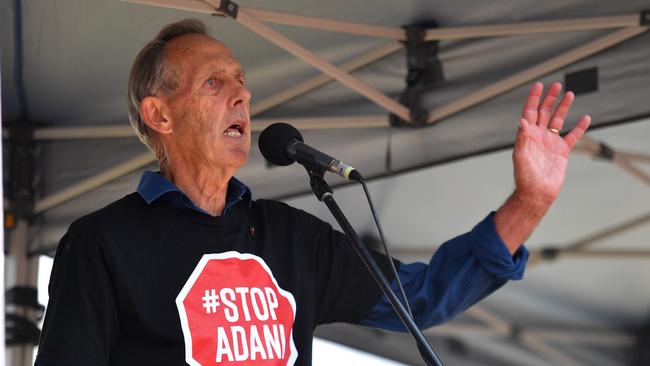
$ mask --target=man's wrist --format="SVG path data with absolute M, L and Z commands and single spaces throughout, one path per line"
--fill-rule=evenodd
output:
M 548 200 L 538 196 L 519 191 L 515 191 L 495 214 L 494 219 L 495 226 L 498 234 L 507 247 L 511 254 L 515 253 L 521 244 L 527 239 L 549 209 L 553 200 Z
M 543 215 L 550 207 L 556 199 L 557 197 L 553 195 L 540 193 L 541 192 L 533 192 L 519 189 L 515 189 L 511 196 L 508 200 L 512 200 L 516 202 L 518 206 L 522 206 L 527 208 L 533 212 L 538 212 Z

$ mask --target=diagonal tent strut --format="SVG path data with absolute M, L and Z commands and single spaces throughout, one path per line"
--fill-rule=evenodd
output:
M 425 330 L 425 334 L 437 336 L 461 336 L 475 335 L 485 337 L 498 337 L 515 338 L 527 333 L 545 341 L 562 342 L 574 344 L 591 344 L 603 346 L 628 347 L 634 345 L 634 336 L 627 332 L 609 329 L 595 329 L 575 327 L 559 326 L 528 327 L 522 328 L 513 328 L 511 323 L 504 322 L 503 325 L 509 327 L 508 332 L 498 334 L 492 330 L 477 324 L 458 324 L 453 323 L 447 323 Z
M 427 30 L 425 41 L 492 37 L 531 34 L 549 33 L 605 29 L 635 27 L 639 25 L 639 14 L 629 14 L 629 15 L 558 20 L 523 22 L 512 24 L 491 25 L 462 27 L 452 27 L 432 29 Z
M 278 32 L 260 22 L 250 15 L 245 10 L 240 9 L 236 19 L 239 23 L 259 34 L 259 35 L 312 65 L 333 78 L 369 99 L 388 111 L 394 113 L 406 121 L 410 120 L 409 109 L 363 82 L 324 60 L 296 43 L 290 40 Z
M 629 347 L 634 344 L 634 336 L 627 332 L 609 329 L 593 329 L 576 327 L 556 326 L 513 328 L 510 323 L 504 322 L 503 325 L 509 327 L 507 333 L 498 334 L 492 330 L 488 329 L 484 326 L 472 324 L 461 324 L 447 323 L 425 330 L 425 334 L 437 336 L 461 336 L 475 335 L 485 337 L 495 337 L 515 338 L 520 337 L 524 334 L 530 334 L 545 341 L 559 342 L 575 344 L 592 344 L 602 346 Z
M 236 21 L 297 57 L 309 63 L 323 72 L 389 111 L 406 121 L 410 120 L 409 110 L 399 103 L 346 72 L 326 61 L 262 23 L 251 14 L 247 13 L 248 9 L 241 7 L 231 1 L 213 0 L 196 1 L 190 0 L 130 0 L 128 1 L 144 4 L 192 11 L 214 15 L 226 15 L 229 10 Z
M 579 361 L 560 350 L 550 345 L 534 333 L 524 332 L 520 336 L 521 345 L 529 350 L 541 353 L 553 361 L 554 364 L 572 366 L 578 366 L 582 365 Z M 513 328 L 512 324 L 492 312 L 485 309 L 479 306 L 473 306 L 465 312 L 473 318 L 478 321 L 498 335 L 506 338 L 511 337 Z
M 639 25 L 639 14 L 630 14 L 628 15 L 599 17 L 544 21 L 522 22 L 511 24 L 459 27 L 449 27 L 426 30 L 425 41 L 458 39 L 477 38 L 529 34 L 550 33 L 632 27 Z M 246 8 L 249 13 L 260 21 L 286 25 L 366 36 L 404 41 L 406 37 L 403 29 L 380 26 L 361 24 L 357 22 L 349 22 L 252 8 Z
M 598 142 L 588 136 L 583 136 L 580 152 L 586 153 L 591 155 L 609 160 L 628 173 L 644 182 L 646 185 L 650 186 L 650 175 L 632 164 L 635 162 L 641 162 L 650 163 L 650 156 L 639 154 L 615 151 L 608 146 L 601 142 Z
M 137 170 L 155 161 L 155 157 L 151 153 L 147 152 L 135 158 L 115 166 L 109 169 L 104 172 L 86 179 L 59 192 L 53 194 L 37 201 L 34 208 L 34 213 L 37 214 L 66 202 L 84 193 L 88 192 L 120 177 Z
M 538 65 L 504 79 L 492 85 L 477 91 L 444 106 L 433 109 L 429 114 L 428 123 L 432 124 L 466 109 L 505 93 L 511 90 L 577 61 L 616 45 L 624 41 L 637 36 L 649 29 L 645 27 L 636 26 L 620 30 L 561 55 L 557 56 Z
M 587 154 L 599 158 L 607 158 L 603 156 L 603 143 L 595 140 L 588 136 L 584 136 L 574 150 L 575 152 Z M 614 155 L 614 157 L 620 157 L 630 162 L 650 164 L 650 155 L 634 152 L 616 149 L 611 151 Z M 608 145 L 604 148 L 610 148 Z
M 645 260 L 650 259 L 650 250 L 589 250 L 589 247 L 603 240 L 622 234 L 631 230 L 650 223 L 650 212 L 646 214 L 595 233 L 567 244 L 560 247 L 556 246 L 551 248 L 531 251 L 531 259 L 529 265 L 530 266 L 540 263 L 540 259 L 544 259 L 545 255 L 589 258 L 594 258 L 596 259 L 605 257 L 622 259 Z M 427 257 L 431 254 L 429 250 L 416 248 L 401 248 L 403 249 L 394 251 L 397 256 L 412 257 Z M 547 252 L 551 250 L 552 253 Z
M 642 216 L 618 225 L 614 227 L 606 229 L 597 233 L 569 244 L 566 248 L 573 251 L 577 251 L 583 249 L 600 241 L 622 233 L 643 225 L 650 223 L 650 213 Z
M 325 85 L 334 79 L 328 75 L 321 74 L 263 100 L 257 102 L 251 106 L 251 117 L 264 111 L 279 105 Z M 341 65 L 340 69 L 345 72 L 350 72 L 390 55 L 402 49 L 402 44 L 395 42 L 390 42 Z
M 367 36 L 398 40 L 405 40 L 404 30 L 399 28 L 361 24 L 356 22 L 351 22 L 341 21 L 323 18 L 313 17 L 281 12 L 250 8 L 246 8 L 246 12 L 259 21 L 280 24 L 298 26 L 307 28 L 324 30 Z M 207 0 L 203 0 L 212 3 L 213 1 Z
M 589 250 L 589 247 L 602 241 L 627 232 L 650 223 L 650 212 L 645 214 L 594 233 L 568 243 L 560 247 L 556 246 L 552 248 L 558 255 L 562 254 L 566 254 L 574 257 L 579 256 L 587 258 L 596 258 L 608 256 L 624 259 L 650 259 L 650 250 Z M 397 256 L 412 257 L 429 257 L 430 251 L 426 249 L 401 247 L 401 249 L 394 251 Z M 531 258 L 541 256 L 544 249 L 540 250 L 532 251 Z M 537 263 L 537 261 L 532 261 L 533 263 Z

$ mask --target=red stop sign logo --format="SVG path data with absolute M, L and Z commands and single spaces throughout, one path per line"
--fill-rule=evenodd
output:
M 176 299 L 185 341 L 185 360 L 191 366 L 222 365 L 293 365 L 297 357 L 297 351 L 293 341 L 292 332 L 296 308 L 295 300 L 292 294 L 280 288 L 267 265 L 262 259 L 254 255 L 231 252 L 204 255 L 199 262 Z

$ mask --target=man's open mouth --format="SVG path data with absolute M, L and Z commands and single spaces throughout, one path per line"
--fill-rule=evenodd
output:
M 244 128 L 241 124 L 237 123 L 235 123 L 231 125 L 223 132 L 225 136 L 237 138 L 235 137 L 241 137 L 241 136 L 244 132 Z

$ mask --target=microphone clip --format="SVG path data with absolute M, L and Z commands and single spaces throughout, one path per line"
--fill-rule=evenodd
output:
M 315 169 L 311 169 L 305 166 L 305 168 L 310 178 L 310 185 L 312 189 L 318 200 L 322 202 L 326 196 L 331 196 L 333 192 L 331 188 L 324 179 L 325 170 L 319 167 Z

